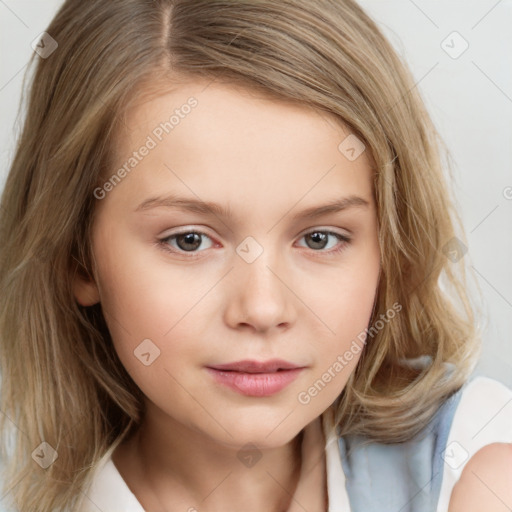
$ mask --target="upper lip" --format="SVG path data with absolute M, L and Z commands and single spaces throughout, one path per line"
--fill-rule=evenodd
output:
M 261 362 L 254 360 L 245 360 L 224 364 L 208 366 L 217 370 L 236 371 L 248 373 L 266 373 L 278 371 L 279 369 L 285 370 L 301 368 L 303 367 L 284 360 L 276 359 Z

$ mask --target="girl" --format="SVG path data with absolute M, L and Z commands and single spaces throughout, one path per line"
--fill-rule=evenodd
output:
M 1 200 L 1 331 L 3 505 L 22 511 L 290 511 L 447 511 L 451 492 L 470 457 L 483 447 L 512 441 L 511 390 L 488 378 L 469 379 L 479 352 L 474 313 L 465 287 L 462 226 L 447 192 L 437 147 L 439 141 L 409 72 L 369 17 L 351 0 L 307 0 L 114 0 L 66 1 L 41 39 L 25 125 Z

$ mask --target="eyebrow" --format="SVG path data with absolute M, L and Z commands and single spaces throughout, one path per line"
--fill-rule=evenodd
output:
M 171 195 L 164 197 L 152 197 L 142 202 L 135 210 L 137 212 L 143 212 L 157 207 L 176 208 L 199 214 L 212 215 L 227 218 L 233 217 L 233 212 L 229 206 L 226 207 L 217 203 L 186 198 Z M 357 207 L 362 208 L 368 208 L 370 205 L 369 201 L 359 196 L 352 195 L 347 197 L 337 198 L 323 205 L 308 208 L 291 216 L 293 220 L 302 219 L 311 219 L 332 213 L 334 213 Z

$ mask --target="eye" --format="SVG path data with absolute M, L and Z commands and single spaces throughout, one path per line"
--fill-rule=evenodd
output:
M 330 254 L 341 252 L 351 240 L 349 237 L 335 232 L 323 230 L 314 230 L 305 234 L 301 237 L 307 241 L 309 248 L 314 249 L 315 252 L 324 252 Z M 343 242 L 334 249 L 323 251 L 329 244 L 329 237 L 337 239 L 339 242 Z M 330 247 L 333 247 L 332 243 Z
M 159 245 L 165 250 L 176 253 L 177 252 L 198 252 L 197 250 L 202 244 L 202 239 L 205 237 L 211 240 L 209 236 L 202 232 L 194 230 L 189 230 L 173 234 L 162 239 L 159 239 Z M 176 242 L 177 247 L 175 247 L 171 242 Z

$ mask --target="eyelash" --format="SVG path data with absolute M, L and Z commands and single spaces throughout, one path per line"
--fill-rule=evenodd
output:
M 194 252 L 189 252 L 173 248 L 171 249 L 168 242 L 171 239 L 176 239 L 178 236 L 188 234 L 196 234 L 210 238 L 206 233 L 192 229 L 187 230 L 176 233 L 157 240 L 156 246 L 167 253 L 176 254 L 186 254 L 189 259 L 199 258 L 202 251 Z M 329 256 L 335 256 L 344 250 L 351 242 L 351 238 L 345 235 L 327 230 L 315 229 L 303 234 L 300 238 L 302 238 L 313 233 L 322 233 L 335 236 L 343 243 L 339 244 L 337 248 L 326 251 L 322 250 L 311 250 L 314 252 Z

